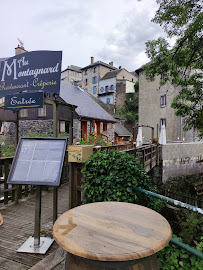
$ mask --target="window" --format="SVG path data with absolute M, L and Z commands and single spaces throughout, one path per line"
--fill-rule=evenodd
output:
M 164 96 L 163 94 L 160 98 L 160 106 L 162 107 L 166 106 L 166 93 Z
M 88 85 L 88 79 L 85 79 L 85 85 Z
M 93 70 L 94 73 L 96 73 L 96 67 L 94 67 Z
M 85 89 L 86 93 L 88 89 L 86 87 Z
M 107 131 L 107 123 L 103 123 L 103 131 Z
M 160 129 L 162 125 L 165 125 L 166 128 L 166 119 L 165 118 L 161 118 L 160 121 Z
M 94 86 L 93 89 L 93 94 L 96 94 L 96 86 Z
M 87 70 L 86 69 L 84 73 L 85 73 L 86 76 L 87 74 Z
M 46 105 L 44 105 L 43 108 L 39 108 L 38 111 L 38 116 L 41 117 L 45 117 L 46 115 Z
M 134 79 L 132 77 L 132 82 L 134 82 Z
M 111 85 L 111 90 L 114 90 L 114 85 Z
M 20 112 L 20 117 L 28 117 L 28 110 L 26 109 L 21 109 Z
M 102 88 L 101 86 L 101 92 L 105 91 L 104 90 L 103 86 Z
M 92 78 L 92 84 L 97 83 L 97 76 L 93 77 Z
M 105 91 L 108 92 L 108 86 L 105 86 Z
M 59 121 L 59 133 L 66 133 L 64 132 L 69 133 L 69 122 L 65 121 Z
M 110 102 L 110 98 L 107 98 L 106 100 L 106 104 L 109 104 Z

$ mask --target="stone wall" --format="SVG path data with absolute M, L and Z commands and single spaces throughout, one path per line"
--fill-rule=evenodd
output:
M 191 175 L 201 173 L 203 173 L 203 143 L 201 142 L 195 142 L 193 143 L 172 143 L 164 145 L 162 145 L 161 150 L 162 168 L 163 166 L 162 177 L 162 182 L 166 182 L 168 178 L 173 177 L 175 177 L 183 175 Z
M 19 123 L 19 137 L 20 137 L 24 135 L 28 132 L 30 131 L 34 132 L 37 131 L 40 133 L 46 132 L 50 135 L 52 134 L 53 130 L 53 120 L 20 120 Z M 15 138 L 15 123 L 11 122 L 4 122 L 4 133 L 5 135 L 9 135 L 11 138 Z

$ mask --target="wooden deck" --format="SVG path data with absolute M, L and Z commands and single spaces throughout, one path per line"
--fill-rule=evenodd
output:
M 23 270 L 30 269 L 34 270 L 63 269 L 64 265 L 64 259 L 65 253 L 55 242 L 50 248 L 45 255 L 37 254 L 17 253 L 16 250 L 26 241 L 28 237 L 33 235 L 34 231 L 35 198 L 35 195 L 31 195 L 25 199 L 20 200 L 18 205 L 12 204 L 1 207 L 0 210 L 4 218 L 4 223 L 2 227 L 0 227 L 0 270 Z M 52 190 L 42 192 L 42 202 L 41 225 L 41 236 L 52 236 L 52 229 L 53 223 L 52 219 L 53 211 L 53 195 Z M 58 216 L 68 210 L 68 184 L 64 184 L 59 188 L 58 195 Z

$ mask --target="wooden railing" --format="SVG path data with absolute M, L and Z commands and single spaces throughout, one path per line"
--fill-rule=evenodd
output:
M 155 145 L 148 145 L 140 147 L 135 148 L 132 144 L 119 144 L 117 145 L 108 146 L 104 146 L 97 148 L 98 147 L 92 148 L 94 152 L 99 150 L 103 151 L 114 150 L 118 150 L 122 152 L 126 152 L 133 155 L 139 159 L 141 164 L 144 166 L 147 172 L 159 163 L 159 146 Z M 69 185 L 70 190 L 69 195 L 69 202 L 70 208 L 75 207 L 81 204 L 82 200 L 82 185 L 81 187 L 82 172 L 81 174 L 82 164 L 80 163 L 71 163 L 71 164 L 70 168 L 72 177 Z
M 0 203 L 8 204 L 9 201 L 17 203 L 19 202 L 17 201 L 23 197 L 27 197 L 29 193 L 34 194 L 34 187 L 30 185 L 13 185 L 7 184 L 7 181 L 10 169 L 13 159 L 13 157 L 1 157 L 0 160 Z
M 14 157 L 1 157 L 0 160 L 0 203 L 8 204 L 8 201 L 18 203 L 18 200 L 22 198 L 23 196 L 26 197 L 30 194 L 35 194 L 35 187 L 31 185 L 11 185 L 7 184 L 7 180 L 12 162 Z M 118 145 L 106 146 L 101 147 L 101 151 L 110 150 L 118 150 L 123 152 L 127 152 L 134 155 L 139 159 L 141 164 L 146 168 L 146 171 L 148 171 L 158 164 L 159 154 L 158 155 L 159 149 L 157 145 L 150 145 L 134 148 L 133 144 L 116 144 Z M 73 199 L 77 204 L 77 205 L 81 203 L 81 175 L 79 172 L 82 168 L 76 169 L 76 167 L 80 165 L 75 166 L 72 167 L 73 173 L 77 179 L 76 183 L 71 188 L 74 199 Z M 67 151 L 64 163 L 61 181 L 63 183 L 68 181 L 69 169 L 67 158 Z M 94 148 L 94 152 L 98 150 L 97 148 Z

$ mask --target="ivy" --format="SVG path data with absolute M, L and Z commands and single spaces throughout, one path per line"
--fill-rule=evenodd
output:
M 135 190 L 135 187 L 139 187 L 150 190 L 156 192 L 155 187 L 153 183 L 147 175 L 143 167 L 133 155 L 131 155 L 117 151 L 112 150 L 110 151 L 98 151 L 90 157 L 90 159 L 84 163 L 84 166 L 82 171 L 84 175 L 84 197 L 83 204 L 102 201 L 122 201 L 124 202 L 140 204 L 158 211 L 162 208 L 163 204 L 162 202 L 156 199 L 146 195 L 142 194 Z
M 173 244 L 170 243 L 163 249 L 157 253 L 160 269 L 165 270 L 175 270 L 179 269 L 184 270 L 202 270 L 203 268 L 203 261 L 199 259 L 195 256 L 191 256 L 189 253 Z M 203 242 L 201 241 L 197 246 L 197 250 L 201 252 L 202 252 L 203 248 Z M 177 237 L 176 235 L 173 235 L 173 238 L 175 238 L 181 242 L 182 242 L 182 239 Z M 201 239 L 203 240 L 203 236 Z

